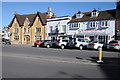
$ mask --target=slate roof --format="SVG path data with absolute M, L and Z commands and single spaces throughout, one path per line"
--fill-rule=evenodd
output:
M 92 10 L 91 12 L 86 12 L 82 13 L 85 15 L 81 18 L 76 18 L 76 14 L 78 13 L 75 13 L 72 17 L 71 21 L 69 23 L 79 22 L 90 21 L 94 21 L 107 20 L 111 20 L 115 19 L 116 13 L 116 9 L 113 9 L 113 10 L 99 11 L 97 12 L 99 13 L 97 17 L 91 17 Z
M 47 17 L 46 13 L 37 12 L 37 14 L 31 14 L 23 15 L 15 14 L 14 18 L 13 19 L 9 25 L 9 27 L 11 27 L 15 18 L 17 19 L 19 25 L 22 26 L 24 25 L 24 22 L 26 18 L 28 18 L 30 22 L 29 26 L 32 26 L 37 16 L 39 16 L 40 19 L 43 25 L 47 24 L 46 23 L 46 18 L 47 20 L 46 16 Z

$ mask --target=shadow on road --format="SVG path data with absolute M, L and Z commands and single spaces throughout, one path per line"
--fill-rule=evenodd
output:
M 99 64 L 98 67 L 105 73 L 108 78 L 108 80 L 120 80 L 120 75 L 119 77 L 120 73 L 120 58 L 119 57 L 115 58 L 107 57 L 103 57 L 103 63 L 98 63 Z M 86 59 L 88 60 L 94 62 L 92 63 L 97 63 L 98 60 L 98 57 L 91 57 L 90 59 Z M 76 57 L 76 59 L 82 59 L 84 58 Z

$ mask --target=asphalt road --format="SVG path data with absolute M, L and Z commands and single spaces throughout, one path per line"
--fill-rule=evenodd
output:
M 71 49 L 67 49 L 49 48 L 51 49 L 43 48 L 38 48 L 32 47 L 29 45 L 8 45 L 3 45 L 2 48 L 2 77 L 5 78 L 108 78 L 107 80 L 110 78 L 116 78 L 120 75 L 118 74 L 119 70 L 119 66 L 120 68 L 119 62 L 120 58 L 119 57 L 119 52 L 109 51 L 103 51 L 103 59 L 104 63 L 103 64 L 99 64 L 95 62 L 98 60 L 98 51 L 94 50 L 85 50 Z

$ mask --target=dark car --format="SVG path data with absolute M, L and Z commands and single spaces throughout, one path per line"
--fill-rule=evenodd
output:
M 8 39 L 2 38 L 2 44 L 9 45 L 11 45 L 11 41 Z
M 44 46 L 48 48 L 52 47 L 56 47 L 55 46 L 56 41 L 52 40 L 47 40 L 44 42 Z

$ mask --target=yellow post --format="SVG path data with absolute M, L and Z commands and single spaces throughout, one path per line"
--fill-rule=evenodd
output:
M 103 63 L 102 58 L 103 53 L 102 52 L 102 48 L 100 48 L 99 51 L 99 60 L 96 62 L 100 63 Z

